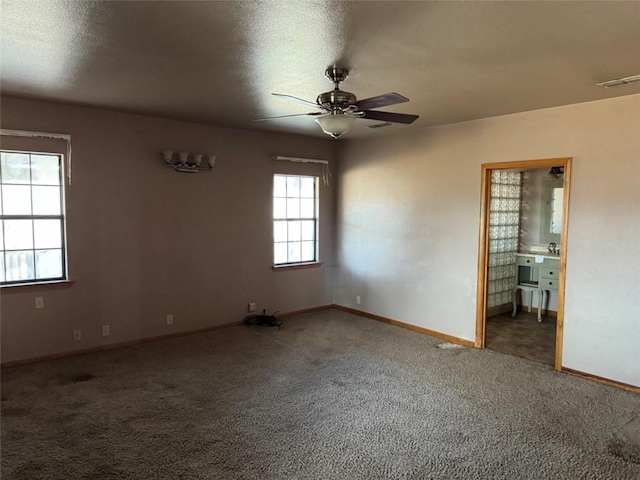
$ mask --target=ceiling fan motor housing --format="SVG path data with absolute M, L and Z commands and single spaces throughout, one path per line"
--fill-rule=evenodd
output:
M 336 67 L 330 67 L 325 71 L 325 75 L 333 82 L 335 86 L 334 90 L 318 95 L 316 102 L 325 109 L 329 111 L 344 110 L 357 101 L 357 97 L 352 93 L 343 91 L 339 89 L 339 84 L 346 79 L 349 73 L 347 69 Z
M 357 97 L 352 93 L 339 90 L 333 90 L 328 92 L 322 93 L 317 97 L 317 104 L 329 110 L 340 109 L 344 109 L 357 101 Z

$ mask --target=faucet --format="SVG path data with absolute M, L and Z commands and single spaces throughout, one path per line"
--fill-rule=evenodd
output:
M 559 253 L 555 242 L 550 242 L 548 246 L 548 252 L 554 254 L 555 254 Z

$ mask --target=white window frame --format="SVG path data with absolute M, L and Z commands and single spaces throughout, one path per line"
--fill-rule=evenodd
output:
M 3 197 L 3 186 L 10 185 L 29 186 L 31 198 L 33 199 L 33 187 L 42 186 L 33 182 L 32 171 L 30 167 L 30 178 L 29 183 L 14 184 L 2 181 L 0 185 L 0 200 L 2 207 L 0 211 L 0 232 L 2 242 L 0 252 L 1 259 L 0 268 L 0 287 L 10 287 L 24 285 L 34 285 L 64 282 L 68 281 L 66 233 L 66 221 L 64 155 L 57 153 L 23 150 L 0 149 L 0 153 L 29 155 L 30 156 L 54 156 L 58 158 L 59 172 L 58 185 L 41 185 L 59 187 L 60 201 L 60 214 L 54 214 L 29 214 L 5 214 L 6 201 Z M 35 229 L 33 224 L 31 229 L 34 240 L 31 248 L 15 249 L 7 249 L 6 236 L 4 225 L 4 220 L 60 220 L 60 247 L 47 247 L 37 248 L 35 241 Z M 13 251 L 33 251 L 33 277 L 16 280 L 7 280 L 7 274 L 9 267 L 6 260 L 6 253 Z M 47 250 L 60 250 L 61 258 L 61 276 L 38 277 L 37 266 L 37 253 Z M 3 179 L 0 170 L 0 179 Z
M 311 175 L 285 174 L 273 174 L 273 212 L 272 216 L 273 226 L 273 261 L 274 267 L 282 267 L 315 264 L 319 263 L 319 177 Z M 313 197 L 303 195 L 301 191 L 290 193 L 288 189 L 283 197 L 276 189 L 276 182 L 278 177 L 303 179 L 313 179 Z M 312 215 L 303 215 L 301 210 L 289 212 L 289 205 L 306 203 L 305 214 L 309 211 L 310 200 L 314 201 Z M 298 224 L 292 233 L 291 229 L 297 222 L 300 227 L 300 238 L 291 238 L 291 234 L 297 235 Z M 284 262 L 282 257 L 283 245 L 286 246 L 286 259 Z M 296 249 L 300 250 L 300 257 L 296 260 Z M 281 214 L 283 202 L 285 206 L 285 215 Z M 312 236 L 310 234 L 310 222 L 313 222 Z M 286 225 L 284 238 L 282 224 Z M 307 229 L 303 230 L 303 223 L 307 224 Z M 313 246 L 308 245 L 313 241 Z M 303 252 L 308 253 L 305 257 Z

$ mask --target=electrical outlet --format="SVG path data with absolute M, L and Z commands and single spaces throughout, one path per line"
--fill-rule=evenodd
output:
M 174 322 L 174 318 L 173 314 L 167 314 L 166 317 L 166 321 L 167 325 L 172 325 Z
M 77 329 L 75 331 L 74 329 L 73 336 L 74 340 L 77 341 L 81 340 L 82 338 L 81 330 Z
M 109 336 L 110 334 L 110 329 L 109 325 L 103 325 L 102 328 L 102 336 Z
M 356 296 L 356 304 L 359 304 L 357 305 L 361 304 L 361 298 L 358 294 L 358 296 Z
M 44 301 L 43 297 L 35 297 L 35 308 L 38 309 L 43 309 L 44 307 Z
M 248 305 L 248 310 L 249 312 L 253 312 L 256 311 L 256 303 L 254 302 L 249 302 Z

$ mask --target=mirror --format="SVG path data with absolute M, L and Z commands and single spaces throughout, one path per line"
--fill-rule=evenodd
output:
M 554 176 L 546 176 L 542 182 L 542 198 L 541 211 L 540 234 L 540 242 L 547 244 L 553 242 L 559 245 L 561 240 L 562 225 L 563 219 L 563 206 L 564 198 L 563 177 L 557 178 Z

